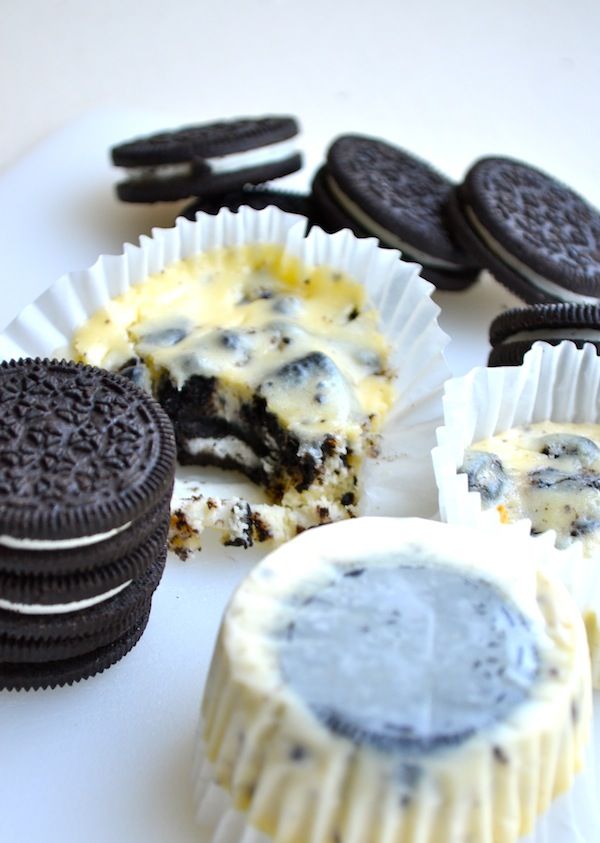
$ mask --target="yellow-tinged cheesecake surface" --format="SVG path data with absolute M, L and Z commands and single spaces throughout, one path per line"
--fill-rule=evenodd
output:
M 491 540 L 486 532 L 411 519 L 358 519 L 305 534 L 267 557 L 242 584 L 227 609 L 217 642 L 203 702 L 204 749 L 215 780 L 249 824 L 279 843 L 388 843 L 513 843 L 529 831 L 554 797 L 568 788 L 581 763 L 592 717 L 588 653 L 582 619 L 565 589 L 536 566 L 536 543 L 508 529 Z M 208 787 L 199 782 L 199 818 L 215 831 L 219 822 L 203 806 Z M 388 585 L 398 575 L 397 588 Z
M 546 421 L 513 428 L 470 445 L 469 452 L 484 452 L 498 456 L 505 479 L 497 495 L 489 495 L 482 489 L 483 506 L 501 508 L 502 522 L 512 522 L 524 518 L 530 519 L 535 534 L 551 529 L 557 532 L 557 547 L 565 547 L 575 542 L 580 542 L 586 557 L 600 553 L 600 425 L 587 423 L 560 423 Z
M 81 361 L 116 371 L 134 357 L 142 357 L 155 376 L 166 370 L 179 388 L 193 374 L 214 375 L 244 393 L 258 388 L 274 369 L 313 352 L 321 352 L 331 359 L 350 385 L 350 395 L 339 393 L 337 406 L 320 405 L 321 412 L 306 412 L 314 404 L 312 392 L 272 389 L 270 405 L 281 418 L 304 433 L 319 434 L 338 428 L 357 428 L 368 418 L 374 429 L 393 401 L 393 392 L 386 369 L 388 346 L 377 325 L 377 313 L 366 303 L 363 285 L 328 267 L 305 268 L 277 246 L 260 245 L 216 250 L 174 263 L 111 301 L 79 329 L 72 339 L 72 354 Z M 168 332 L 182 332 L 181 340 L 168 345 Z

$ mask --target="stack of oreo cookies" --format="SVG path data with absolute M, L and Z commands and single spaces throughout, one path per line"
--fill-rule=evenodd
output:
M 287 212 L 311 217 L 311 199 L 307 196 L 276 189 L 256 186 L 292 173 L 301 168 L 302 158 L 296 146 L 296 136 L 299 130 L 298 123 L 292 116 L 271 116 L 243 118 L 175 129 L 132 140 L 111 148 L 112 164 L 125 169 L 126 179 L 117 184 L 117 194 L 122 201 L 151 203 L 196 197 L 182 213 L 192 220 L 198 211 L 215 214 L 223 207 L 236 211 L 244 204 L 259 210 L 273 204 Z
M 171 424 L 159 405 L 126 380 L 102 370 L 62 361 L 22 360 L 0 365 L 0 682 L 0 689 L 26 689 L 68 684 L 104 670 L 125 655 L 139 639 L 148 621 L 152 595 L 160 580 L 165 563 L 170 501 L 175 467 L 175 447 Z

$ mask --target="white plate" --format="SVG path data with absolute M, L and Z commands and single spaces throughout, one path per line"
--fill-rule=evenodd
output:
M 194 825 L 190 775 L 193 745 L 201 691 L 222 609 L 236 584 L 262 555 L 261 548 L 241 552 L 206 541 L 204 551 L 183 563 L 172 557 L 155 597 L 150 623 L 140 643 L 125 659 L 100 676 L 70 687 L 38 693 L 0 693 L 0 838 L 9 841 L 115 843 L 185 843 L 199 839 Z M 120 252 L 123 240 L 134 241 L 154 225 L 171 225 L 175 213 L 167 206 L 136 207 L 120 204 L 112 197 L 113 174 L 106 153 L 111 144 L 161 125 L 177 125 L 177 118 L 110 111 L 92 114 L 51 137 L 0 179 L 0 226 L 6 295 L 0 304 L 0 328 L 64 272 L 89 266 L 99 253 Z M 487 361 L 487 327 L 497 312 L 520 303 L 487 277 L 465 294 L 437 293 L 434 298 L 442 308 L 440 324 L 453 340 L 446 354 L 454 375 Z M 290 185 L 303 188 L 311 174 L 301 173 L 287 180 Z M 600 712 L 596 712 L 596 745 L 600 751 Z M 212 483 L 233 482 L 214 471 Z M 36 250 L 28 248 L 31 233 L 36 233 Z M 559 843 L 570 843 L 566 835 Z

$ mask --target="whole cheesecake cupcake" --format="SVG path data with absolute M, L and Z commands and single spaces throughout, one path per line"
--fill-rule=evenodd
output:
M 586 635 L 577 609 L 563 586 L 536 566 L 539 546 L 516 529 L 507 529 L 491 542 L 484 531 L 420 520 L 363 518 L 307 532 L 267 557 L 242 584 L 227 609 L 216 645 L 202 706 L 203 720 L 196 772 L 197 817 L 210 839 L 251 840 L 256 831 L 277 843 L 341 841 L 452 843 L 471 841 L 510 843 L 528 832 L 555 796 L 568 788 L 581 765 L 592 712 Z

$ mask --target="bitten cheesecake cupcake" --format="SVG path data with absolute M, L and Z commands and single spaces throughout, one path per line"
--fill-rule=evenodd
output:
M 429 458 L 446 370 L 441 351 L 448 339 L 437 325 L 437 307 L 430 301 L 432 287 L 419 277 L 419 267 L 398 260 L 398 254 L 342 231 L 331 237 L 316 227 L 306 236 L 304 221 L 270 207 L 260 212 L 242 206 L 238 213 L 198 214 L 194 222 L 180 218 L 173 229 L 158 230 L 116 259 L 101 258 L 91 270 L 64 277 L 0 336 L 0 354 L 15 353 L 15 347 L 48 342 L 74 359 L 120 373 L 152 393 L 174 423 L 179 462 L 201 467 L 176 485 L 179 495 L 173 511 L 172 547 L 183 556 L 202 545 L 204 529 L 216 529 L 226 544 L 247 547 L 256 542 L 281 542 L 310 527 L 360 514 L 429 514 L 435 486 Z M 202 484 L 206 464 L 241 471 L 258 487 L 229 497 Z M 65 318 L 57 325 L 49 305 L 59 295 L 64 302 Z M 404 475 L 417 476 L 416 482 L 403 483 Z M 42 321 L 45 333 L 34 329 Z
M 554 346 L 538 342 L 524 357 L 523 365 L 475 370 L 465 377 L 447 382 L 444 399 L 444 426 L 438 430 L 438 447 L 432 453 L 439 493 L 440 515 L 450 523 L 485 524 L 490 528 L 522 520 L 525 528 L 548 545 L 545 566 L 556 570 L 575 598 L 587 626 L 595 685 L 600 685 L 600 509 L 598 498 L 600 482 L 600 360 L 592 343 L 579 350 L 571 341 Z
M 202 737 L 195 779 L 199 822 L 215 840 L 228 829 L 230 840 L 251 839 L 254 830 L 279 843 L 346 841 L 445 843 L 474 840 L 484 843 L 511 843 L 529 831 L 553 798 L 568 788 L 580 764 L 590 725 L 591 701 L 588 655 L 584 628 L 576 608 L 563 586 L 536 566 L 539 545 L 510 528 L 492 542 L 484 531 L 413 519 L 362 519 L 307 532 L 266 558 L 242 584 L 229 605 L 219 633 L 202 706 Z

